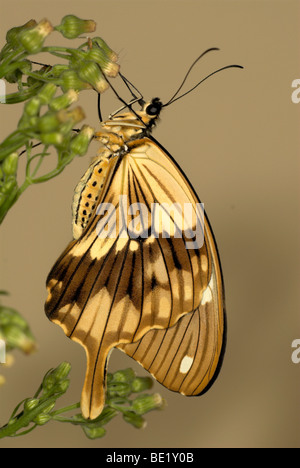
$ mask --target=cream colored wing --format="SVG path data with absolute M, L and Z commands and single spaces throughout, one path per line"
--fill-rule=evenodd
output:
M 203 247 L 185 248 L 190 238 L 173 236 L 178 227 L 171 214 L 171 237 L 163 237 L 162 233 L 157 237 L 151 233 L 151 217 L 139 218 L 140 233 L 136 237 L 136 229 L 126 229 L 136 222 L 136 214 L 128 207 L 144 205 L 150 214 L 152 204 L 191 204 L 194 208 L 194 219 L 186 231 L 192 231 L 197 220 L 196 204 L 197 199 L 189 183 L 168 155 L 155 143 L 148 138 L 134 143 L 127 154 L 110 158 L 103 187 L 99 192 L 98 205 L 81 236 L 70 244 L 52 269 L 47 280 L 48 296 L 46 304 L 46 313 L 50 320 L 60 325 L 68 337 L 84 346 L 87 354 L 87 369 L 81 404 L 84 417 L 94 419 L 101 413 L 105 402 L 105 370 L 107 357 L 112 347 L 140 340 L 151 329 L 166 329 L 176 324 L 180 318 L 196 309 L 199 305 L 211 277 L 211 254 L 205 237 Z

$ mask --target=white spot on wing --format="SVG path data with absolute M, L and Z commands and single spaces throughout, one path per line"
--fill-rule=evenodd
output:
M 203 305 L 212 301 L 212 295 L 210 287 L 208 286 L 203 293 L 202 299 L 201 301 L 201 305 Z
M 193 358 L 189 356 L 185 356 L 182 360 L 180 366 L 180 370 L 179 368 L 180 373 L 186 374 L 190 369 L 193 363 Z

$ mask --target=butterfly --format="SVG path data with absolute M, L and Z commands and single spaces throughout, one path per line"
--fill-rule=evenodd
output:
M 200 201 L 189 180 L 174 159 L 151 135 L 164 107 L 174 101 L 179 90 L 166 105 L 157 97 L 147 102 L 133 93 L 134 99 L 142 108 L 138 111 L 133 110 L 133 101 L 128 104 L 120 98 L 125 105 L 103 123 L 96 137 L 102 144 L 98 154 L 76 187 L 73 202 L 73 239 L 56 262 L 47 279 L 48 294 L 45 310 L 49 319 L 60 326 L 68 337 L 82 345 L 87 354 L 87 369 L 81 400 L 81 412 L 86 419 L 96 419 L 105 405 L 106 371 L 110 352 L 116 347 L 140 363 L 155 379 L 169 389 L 190 396 L 202 394 L 212 385 L 221 367 L 226 339 L 224 288 L 220 261 L 214 236 L 206 214 L 199 211 Z M 161 209 L 159 218 L 153 216 L 154 209 Z M 189 207 L 189 216 L 185 216 L 182 207 Z M 201 233 L 201 242 L 194 237 L 197 232 Z

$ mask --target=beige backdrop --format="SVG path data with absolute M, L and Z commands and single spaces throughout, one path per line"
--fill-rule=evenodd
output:
M 53 422 L 25 437 L 0 441 L 2 447 L 299 447 L 299 366 L 291 362 L 291 342 L 299 336 L 299 106 L 291 102 L 292 80 L 300 78 L 299 45 L 300 1 L 193 1 L 113 0 L 8 1 L 2 0 L 0 40 L 2 46 L 7 29 L 33 18 L 39 20 L 46 16 L 55 25 L 66 14 L 73 13 L 85 18 L 93 18 L 98 24 L 97 32 L 119 53 L 123 73 L 139 87 L 146 97 L 160 96 L 165 102 L 177 88 L 188 67 L 197 56 L 208 47 L 218 46 L 222 51 L 212 53 L 199 63 L 189 80 L 187 88 L 218 67 L 233 63 L 244 64 L 245 70 L 229 70 L 212 78 L 187 97 L 165 109 L 154 135 L 176 159 L 190 178 L 206 208 L 217 239 L 224 273 L 229 330 L 226 358 L 219 379 L 205 397 L 186 398 L 168 391 L 158 384 L 153 387 L 166 398 L 168 405 L 164 411 L 148 414 L 148 427 L 142 432 L 129 427 L 120 418 L 109 424 L 107 437 L 94 442 L 87 440 L 80 428 Z M 87 157 L 74 161 L 61 176 L 44 185 L 30 188 L 11 211 L 1 229 L 1 268 L 0 289 L 8 289 L 12 295 L 6 302 L 21 311 L 30 323 L 39 343 L 38 354 L 26 358 L 17 353 L 14 367 L 5 371 L 7 383 L 0 391 L 0 424 L 4 424 L 15 405 L 24 398 L 33 395 L 45 371 L 67 359 L 72 365 L 71 387 L 62 403 L 69 404 L 79 400 L 85 371 L 85 355 L 81 347 L 67 339 L 60 328 L 50 323 L 44 315 L 45 279 L 54 262 L 71 238 L 71 219 L 70 206 L 74 187 L 97 150 L 94 142 Z M 21 107 L 0 107 L 1 139 L 15 128 Z M 144 376 L 147 372 L 116 349 L 110 361 L 109 371 L 131 366 Z M 96 99 L 94 93 L 87 93 L 82 101 L 87 113 L 86 123 L 97 125 Z M 120 105 L 108 91 L 103 98 L 105 116 Z

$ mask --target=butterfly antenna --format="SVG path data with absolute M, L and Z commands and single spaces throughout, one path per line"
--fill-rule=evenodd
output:
M 188 94 L 198 87 L 198 86 L 212 76 L 224 70 L 232 68 L 238 68 L 242 69 L 245 67 L 238 65 L 229 65 L 216 70 L 208 75 L 203 79 L 200 81 L 192 88 L 188 91 L 178 97 L 174 99 L 174 97 L 169 101 L 165 104 L 162 106 L 164 107 L 168 105 L 172 104 L 179 99 L 180 99 Z
M 188 70 L 180 86 L 177 90 L 176 92 L 171 98 L 164 106 L 171 104 L 171 103 L 178 94 L 182 88 L 186 81 L 190 73 L 199 60 L 203 57 L 208 53 L 212 51 L 218 51 L 221 49 L 214 47 L 212 48 L 210 48 L 203 52 L 192 64 Z
M 101 110 L 101 95 L 102 94 L 98 93 L 98 113 L 99 121 L 102 122 L 103 122 Z

